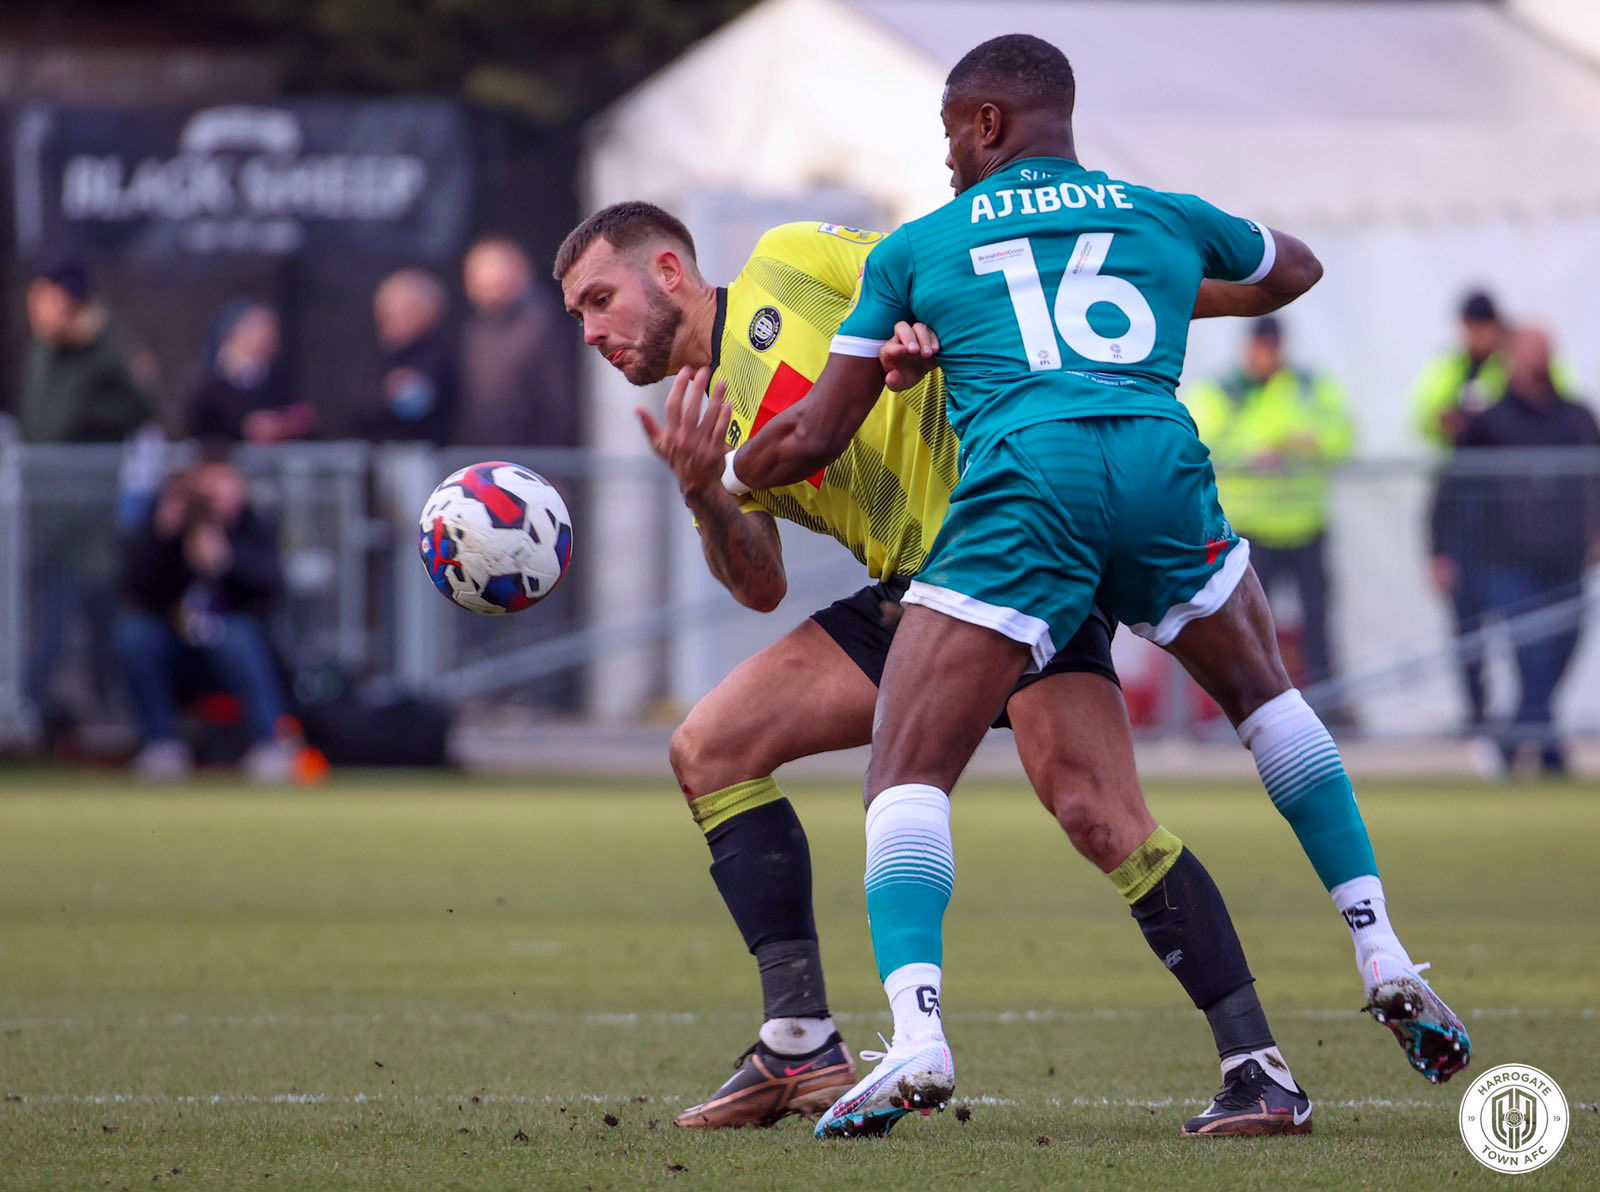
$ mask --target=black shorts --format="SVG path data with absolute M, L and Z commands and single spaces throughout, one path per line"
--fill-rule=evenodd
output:
M 880 685 L 886 658 L 902 609 L 900 601 L 909 585 L 909 580 L 897 578 L 871 584 L 815 613 L 811 617 L 837 643 L 875 685 Z M 1076 633 L 1043 669 L 1022 675 L 1012 694 L 1042 679 L 1062 673 L 1088 673 L 1100 675 L 1121 686 L 1112 661 L 1110 647 L 1115 625 L 1097 606 Z M 994 727 L 1010 728 L 1009 717 L 1003 709 Z

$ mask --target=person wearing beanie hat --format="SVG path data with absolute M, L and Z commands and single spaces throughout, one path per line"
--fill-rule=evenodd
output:
M 63 257 L 52 262 L 38 274 L 39 278 L 56 285 L 78 304 L 88 303 L 91 295 L 88 273 L 82 262 L 73 257 Z
M 1447 449 L 1454 445 L 1472 414 L 1485 408 L 1504 395 L 1506 377 L 1501 353 L 1507 331 L 1494 298 L 1485 289 L 1473 289 L 1463 296 L 1458 311 L 1461 335 L 1460 347 L 1433 359 L 1414 383 L 1412 402 L 1417 428 L 1427 442 Z
M 1507 380 L 1502 350 L 1508 332 L 1490 293 L 1476 288 L 1465 295 L 1458 308 L 1461 332 L 1461 346 L 1436 358 L 1427 365 L 1414 385 L 1412 401 L 1417 427 L 1426 441 L 1447 451 L 1453 449 L 1474 415 L 1503 397 Z M 1435 587 L 1450 603 L 1456 638 L 1476 628 L 1485 610 L 1480 583 L 1481 564 L 1470 538 L 1449 531 L 1453 512 L 1442 485 L 1436 489 L 1431 520 L 1436 541 L 1429 567 Z M 1466 731 L 1472 736 L 1481 731 L 1488 713 L 1483 661 L 1465 657 L 1458 662 L 1459 681 L 1467 703 Z
M 279 361 L 281 347 L 280 322 L 276 311 L 264 302 L 236 298 L 224 304 L 213 316 L 205 345 L 200 376 L 185 405 L 185 432 L 203 441 L 273 443 L 307 438 L 318 424 L 315 406 L 295 399 Z
M 1470 349 L 1475 326 L 1492 330 L 1497 340 L 1503 332 L 1503 324 L 1492 296 L 1486 290 L 1471 290 L 1463 299 L 1459 314 L 1466 332 L 1465 338 Z
M 24 443 L 118 443 L 152 419 L 151 403 L 130 372 L 127 356 L 103 306 L 96 300 L 88 271 L 80 259 L 65 257 L 47 262 L 33 274 L 24 298 L 31 340 L 27 348 L 17 414 Z M 91 666 L 100 666 L 109 653 L 104 621 L 89 612 L 107 605 L 116 550 L 112 512 L 108 499 L 104 518 L 79 518 L 70 532 L 50 536 L 48 564 L 30 593 L 28 688 L 47 743 L 65 740 L 83 710 L 58 689 L 57 678 L 79 627 L 87 638 Z
M 1447 450 L 1454 447 L 1473 416 L 1504 398 L 1507 386 L 1507 370 L 1504 355 L 1509 329 L 1496 298 L 1486 289 L 1474 288 L 1463 295 L 1457 310 L 1460 329 L 1459 346 L 1434 358 L 1422 370 L 1412 388 L 1412 406 L 1415 426 L 1426 443 Z M 1570 374 L 1562 360 L 1553 364 L 1553 377 L 1559 391 L 1570 394 L 1573 387 Z
M 118 442 L 152 419 L 151 402 L 131 374 L 125 349 L 103 306 L 95 299 L 88 272 L 82 262 L 71 257 L 54 260 L 36 272 L 26 292 L 26 309 L 32 339 L 26 356 L 19 408 L 22 439 L 38 443 Z

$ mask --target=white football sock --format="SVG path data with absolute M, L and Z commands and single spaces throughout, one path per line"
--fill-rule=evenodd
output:
M 1285 1060 L 1276 1046 L 1263 1049 L 1229 1056 L 1221 1061 L 1221 1069 L 1224 1079 L 1231 1070 L 1250 1060 L 1255 1060 L 1266 1074 L 1288 1091 L 1298 1091 L 1298 1086 Z
M 940 1000 L 942 973 L 940 966 L 928 963 L 912 963 L 904 965 L 890 973 L 884 982 L 894 1019 L 894 1043 L 902 1043 L 943 1036 Z
M 1411 960 L 1394 931 L 1387 914 L 1385 897 L 1381 880 L 1375 875 L 1364 875 L 1339 884 L 1330 891 L 1334 904 L 1345 920 L 1351 933 L 1358 967 L 1368 985 L 1372 983 L 1368 970 L 1371 959 L 1380 954 L 1393 957 L 1410 966 Z
M 837 1032 L 832 1017 L 817 1018 L 803 1017 L 784 1017 L 765 1020 L 758 1032 L 762 1043 L 774 1053 L 787 1056 L 802 1055 L 819 1049 Z

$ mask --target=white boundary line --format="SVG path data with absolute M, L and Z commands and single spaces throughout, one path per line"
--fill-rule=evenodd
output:
M 375 1094 L 282 1093 L 266 1094 L 227 1092 L 204 1094 L 109 1093 L 95 1094 L 7 1094 L 15 1103 L 113 1106 L 120 1105 L 168 1106 L 429 1104 L 443 1106 L 468 1104 L 529 1106 L 575 1104 L 618 1105 L 638 1104 L 683 1105 L 693 1100 L 693 1095 L 647 1096 L 624 1093 L 579 1093 L 538 1096 L 507 1094 L 423 1094 L 412 1096 L 379 1093 Z M 1048 1097 L 1021 1099 L 983 1094 L 955 1099 L 960 1104 L 997 1108 L 1032 1107 L 1087 1109 L 1145 1109 L 1188 1108 L 1207 1104 L 1206 1099 L 1162 1098 Z M 1315 1099 L 1316 1106 L 1339 1109 L 1436 1109 L 1454 1114 L 1458 1108 L 1453 1098 L 1373 1098 Z M 1595 1111 L 1595 1103 L 1573 1102 L 1572 1110 Z
M 407 1013 L 399 1015 L 339 1013 L 320 1015 L 285 1014 L 231 1015 L 188 1014 L 140 1015 L 122 1019 L 94 1017 L 20 1017 L 0 1019 L 0 1030 L 44 1029 L 81 1030 L 115 1027 L 119 1029 L 213 1027 L 232 1029 L 261 1029 L 281 1027 L 346 1027 L 364 1025 L 430 1026 L 583 1025 L 614 1027 L 752 1022 L 752 1012 L 570 1012 L 509 1010 L 452 1015 Z M 1172 1020 L 1189 1017 L 1195 1012 L 1186 1006 L 1163 1010 L 1080 1010 L 1050 1008 L 1003 1011 L 953 1011 L 945 1017 L 953 1024 L 1002 1025 L 1069 1022 Z M 1468 1019 L 1537 1018 L 1555 1020 L 1600 1018 L 1600 1008 L 1556 1010 L 1491 1007 L 1468 1009 L 1462 1015 Z M 1354 1007 L 1347 1009 L 1307 1009 L 1274 1012 L 1277 1018 L 1318 1021 L 1352 1021 L 1362 1012 Z M 836 1022 L 873 1024 L 884 1022 L 885 1014 L 844 1012 L 833 1015 Z

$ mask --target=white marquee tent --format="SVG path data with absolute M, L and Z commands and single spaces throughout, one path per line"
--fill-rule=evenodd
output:
M 1593 22 L 1560 0 L 1521 0 L 1509 7 L 1459 0 L 1395 4 L 1277 0 L 767 0 L 698 44 L 612 107 L 591 129 L 583 198 L 590 208 L 625 198 L 649 198 L 687 215 L 713 276 L 731 276 L 765 217 L 902 221 L 949 199 L 938 107 L 943 74 L 972 44 L 1001 32 L 1033 32 L 1063 47 L 1078 74 L 1077 138 L 1084 162 L 1142 183 L 1196 193 L 1308 239 L 1328 267 L 1325 281 L 1287 316 L 1294 356 L 1338 373 L 1353 394 L 1366 458 L 1416 457 L 1422 450 L 1409 421 L 1406 390 L 1423 362 L 1450 341 L 1454 306 L 1468 285 L 1489 284 L 1514 316 L 1548 323 L 1587 392 L 1600 377 L 1594 273 L 1600 268 L 1600 69 L 1582 53 Z M 1421 587 L 1422 518 L 1371 502 L 1345 512 L 1337 545 L 1344 583 L 1340 628 L 1380 618 L 1398 643 L 1439 634 L 1438 612 Z M 638 396 L 598 360 L 591 361 L 591 443 L 614 452 L 643 450 L 629 412 Z M 1374 533 L 1404 539 L 1383 552 L 1383 567 L 1413 569 L 1383 591 L 1411 590 L 1403 609 L 1376 608 L 1348 583 Z M 1188 375 L 1203 375 L 1229 360 L 1239 331 L 1219 322 L 1192 333 Z M 631 548 L 628 519 L 601 515 L 602 548 L 650 567 L 649 552 Z M 693 694 L 725 669 L 717 659 L 677 670 L 679 694 Z M 603 679 L 611 712 L 632 700 L 624 667 Z M 705 641 L 686 641 L 682 658 L 706 658 Z

